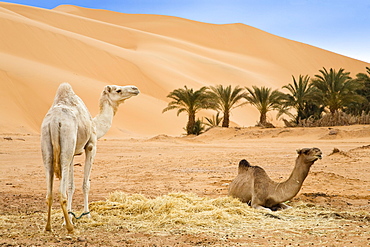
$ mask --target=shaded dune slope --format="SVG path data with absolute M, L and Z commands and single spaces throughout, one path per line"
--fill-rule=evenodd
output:
M 38 132 L 43 118 L 51 104 L 58 85 L 65 81 L 70 82 L 76 93 L 83 99 L 93 116 L 98 113 L 98 100 L 101 92 L 105 85 L 110 84 L 124 85 L 131 84 L 138 86 L 143 94 L 126 102 L 119 110 L 109 134 L 148 135 L 163 133 L 168 134 L 181 134 L 186 121 L 186 116 L 176 117 L 175 111 L 162 114 L 162 110 L 167 104 L 166 95 L 171 91 L 184 85 L 195 88 L 216 84 L 248 86 L 256 85 L 277 88 L 291 82 L 291 75 L 308 74 L 312 76 L 323 67 L 344 68 L 354 75 L 359 72 L 363 72 L 369 64 L 308 45 L 276 36 L 243 24 L 216 25 L 198 22 L 175 17 L 154 15 L 126 14 L 103 10 L 95 10 L 66 5 L 50 10 L 0 2 L 0 27 L 2 31 L 2 39 L 0 43 L 0 125 L 1 132 Z M 254 108 L 246 106 L 235 111 L 231 118 L 234 125 L 245 126 L 254 125 L 258 118 L 258 113 Z

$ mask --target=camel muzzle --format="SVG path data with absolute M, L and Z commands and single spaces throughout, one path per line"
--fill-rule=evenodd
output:
M 316 159 L 315 161 L 319 159 L 322 159 L 322 153 L 317 154 L 315 155 Z

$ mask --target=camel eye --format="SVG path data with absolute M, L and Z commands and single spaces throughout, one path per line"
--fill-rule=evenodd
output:
M 120 93 L 121 93 L 121 89 L 120 89 L 115 92 Z

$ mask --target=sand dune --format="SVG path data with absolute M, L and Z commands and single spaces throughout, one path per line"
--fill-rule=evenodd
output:
M 175 17 L 154 15 L 126 14 L 102 10 L 95 10 L 66 5 L 50 10 L 0 2 L 0 26 L 2 33 L 0 45 L 0 132 L 11 132 L 38 133 L 41 122 L 52 102 L 56 89 L 61 82 L 67 81 L 72 85 L 76 93 L 84 100 L 92 115 L 96 115 L 98 111 L 98 100 L 101 92 L 105 85 L 110 84 L 124 85 L 133 84 L 139 87 L 143 94 L 128 101 L 120 107 L 109 134 L 142 135 L 164 134 L 175 135 L 182 133 L 186 120 L 186 116 L 176 117 L 175 111 L 162 114 L 162 110 L 167 104 L 166 95 L 171 91 L 185 85 L 195 88 L 216 84 L 248 86 L 257 85 L 264 85 L 275 89 L 291 82 L 291 75 L 308 74 L 312 77 L 321 67 L 344 68 L 354 76 L 359 72 L 363 72 L 369 64 L 305 44 L 282 38 L 243 24 L 216 25 L 198 22 Z M 246 106 L 232 113 L 231 121 L 237 126 L 247 126 L 254 125 L 258 119 L 258 114 L 254 108 Z

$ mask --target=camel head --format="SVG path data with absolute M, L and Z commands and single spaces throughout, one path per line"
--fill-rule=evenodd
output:
M 126 86 L 109 85 L 107 86 L 106 86 L 103 92 L 103 94 L 107 95 L 111 101 L 119 103 L 121 103 L 125 100 L 130 98 L 130 97 L 138 95 L 140 93 L 139 89 L 135 86 L 130 85 Z
M 304 148 L 302 149 L 298 149 L 297 152 L 299 156 L 303 156 L 304 161 L 308 162 L 312 162 L 312 163 L 318 160 L 318 159 L 322 159 L 322 153 L 320 149 L 318 148 Z

